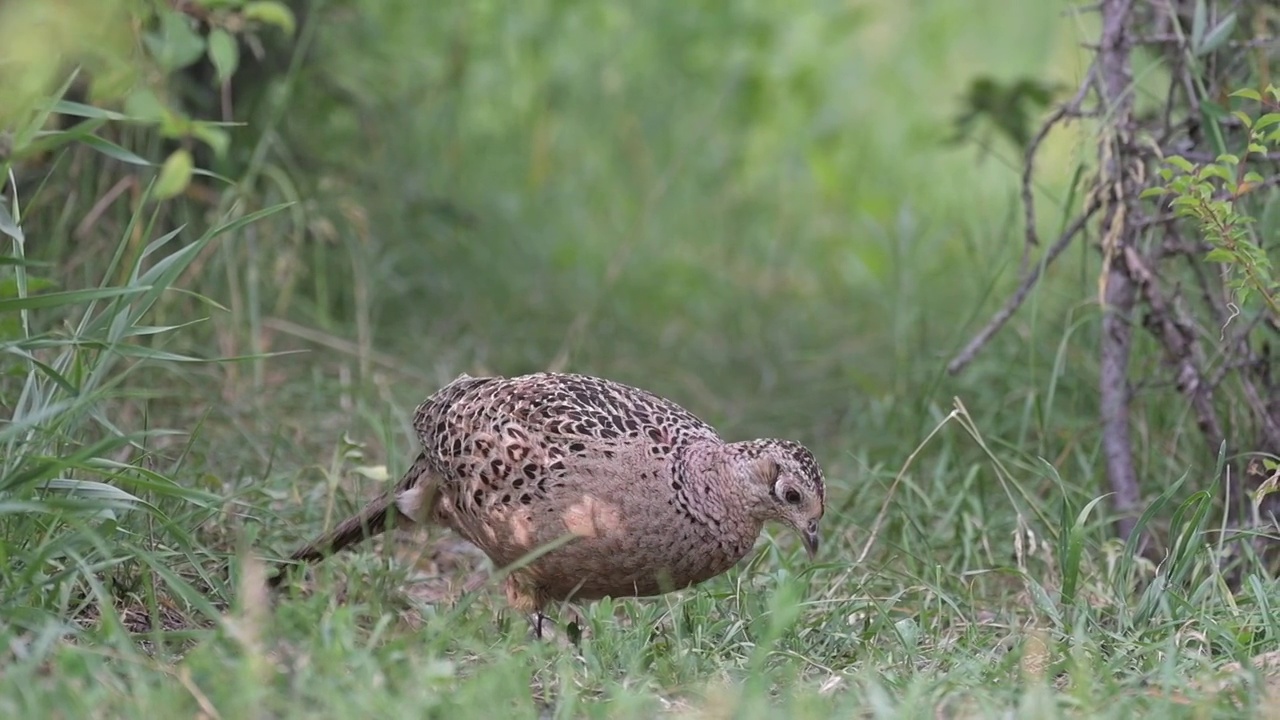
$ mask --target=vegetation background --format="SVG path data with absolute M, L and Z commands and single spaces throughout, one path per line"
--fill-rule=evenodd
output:
M 1097 424 L 1098 253 L 1079 242 L 964 374 L 949 377 L 945 366 L 1016 283 L 1023 251 L 1020 181 L 1023 146 L 1049 101 L 1082 82 L 1099 22 L 1077 5 L 1054 0 L 714 2 L 319 0 L 289 4 L 240 0 L 13 0 L 0 7 L 5 252 L 0 264 L 0 715 L 16 717 L 339 717 L 383 715 L 596 717 L 937 716 L 1116 717 L 1157 711 L 1199 717 L 1273 711 L 1267 681 L 1244 662 L 1276 648 L 1275 584 L 1261 568 L 1230 588 L 1212 558 L 1221 514 L 1217 451 L 1196 440 L 1180 399 L 1154 392 L 1134 402 L 1133 431 L 1150 526 L 1178 542 L 1160 571 L 1112 538 Z M 813 566 L 787 537 L 769 535 L 747 564 L 701 588 L 656 600 L 604 602 L 582 609 L 588 636 L 578 651 L 528 641 L 523 619 L 503 612 L 480 556 L 437 530 L 333 559 L 280 598 L 264 596 L 252 556 L 276 557 L 376 492 L 411 459 L 413 406 L 459 372 L 518 374 L 550 368 L 610 376 L 673 397 L 733 437 L 780 435 L 806 441 L 822 459 L 830 486 L 824 550 Z M 1088 126 L 1068 125 L 1050 134 L 1036 163 L 1041 235 L 1054 237 L 1082 202 L 1076 190 L 1097 156 Z M 1136 375 L 1160 365 L 1155 352 L 1137 353 Z

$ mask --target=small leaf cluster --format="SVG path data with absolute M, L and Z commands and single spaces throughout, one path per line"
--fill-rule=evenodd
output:
M 240 37 L 252 38 L 263 27 L 275 27 L 288 34 L 296 32 L 296 20 L 288 6 L 274 0 L 197 0 L 191 4 L 180 4 L 160 9 L 153 29 L 144 36 L 144 44 L 159 70 L 170 76 L 206 58 L 214 68 L 216 82 L 221 86 L 231 81 L 240 64 Z M 230 142 L 229 136 L 221 124 L 191 119 L 162 101 L 150 86 L 141 85 L 131 90 L 125 100 L 125 110 L 129 115 L 155 123 L 163 137 L 174 139 L 194 138 L 208 145 L 219 158 L 225 156 Z M 157 199 L 173 197 L 187 189 L 195 170 L 195 163 L 189 148 L 181 147 L 171 153 L 164 162 L 154 192 Z
M 6 103 L 0 110 L 0 154 L 5 161 L 15 162 L 49 153 L 58 142 L 71 138 L 100 145 L 92 136 L 105 120 L 122 121 L 153 130 L 162 138 L 177 145 L 160 164 L 160 175 L 152 196 L 160 201 L 183 193 L 198 172 L 192 152 L 195 145 L 207 146 L 217 160 L 225 158 L 232 142 L 227 122 L 192 117 L 171 89 L 179 74 L 198 63 L 208 62 L 217 88 L 226 88 L 240 67 L 242 49 L 260 48 L 264 31 L 276 31 L 294 35 L 297 21 L 288 6 L 277 0 L 194 0 L 178 3 L 128 3 L 121 0 L 76 0 L 53 4 L 40 0 L 18 0 L 0 6 L 0 83 L 6 87 Z M 62 98 L 55 114 L 80 122 L 70 134 L 53 131 L 44 123 L 52 121 L 48 97 Z M 123 156 L 117 158 L 138 165 L 140 158 Z M 70 69 L 75 80 L 60 87 Z M 81 92 L 68 96 L 73 87 Z
M 1223 264 L 1230 269 L 1227 284 L 1242 306 L 1256 293 L 1270 312 L 1280 319 L 1280 283 L 1275 279 L 1270 258 L 1254 237 L 1251 227 L 1255 219 L 1241 207 L 1242 199 L 1267 181 L 1260 173 L 1248 168 L 1251 160 L 1265 157 L 1280 147 L 1280 112 L 1266 112 L 1255 118 L 1241 109 L 1231 113 L 1247 131 L 1247 140 L 1243 153 L 1220 153 L 1213 162 L 1194 163 L 1179 155 L 1169 156 L 1158 173 L 1164 184 L 1153 186 L 1142 193 L 1142 197 L 1172 196 L 1169 206 L 1177 217 L 1194 220 L 1212 247 L 1205 256 L 1205 261 Z M 1280 106 L 1280 88 L 1269 86 L 1266 91 L 1267 100 L 1257 90 L 1243 89 L 1232 93 L 1232 97 L 1255 101 L 1265 108 Z

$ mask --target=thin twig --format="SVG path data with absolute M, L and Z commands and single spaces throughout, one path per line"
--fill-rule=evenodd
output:
M 1155 44 L 1185 46 L 1186 42 L 1184 37 L 1177 34 L 1151 34 L 1136 37 L 1131 41 L 1135 45 L 1151 45 Z M 1250 49 L 1275 45 L 1280 45 L 1280 37 L 1273 37 L 1254 38 L 1246 41 L 1228 41 L 1220 47 L 1231 49 Z
M 1189 248 L 1180 243 L 1178 248 L 1190 269 L 1200 290 L 1204 302 L 1216 325 L 1220 328 L 1225 328 L 1230 318 L 1223 310 L 1226 301 L 1214 290 L 1218 289 L 1212 284 L 1201 259 L 1209 249 Z M 1161 247 L 1173 247 L 1173 242 L 1167 239 Z
M 1164 348 L 1166 362 L 1173 371 L 1176 386 L 1191 404 L 1199 429 L 1210 447 L 1216 448 L 1221 445 L 1225 437 L 1214 406 L 1214 387 L 1204 379 L 1205 359 L 1195 334 L 1193 325 L 1161 291 L 1159 279 L 1132 247 L 1125 247 L 1126 263 L 1150 309 L 1143 323 Z
M 88 236 L 89 231 L 95 226 L 107 209 L 113 203 L 127 190 L 135 187 L 137 180 L 133 175 L 126 175 L 119 180 L 98 199 L 73 230 L 73 236 L 79 240 L 85 240 Z
M 285 319 L 276 317 L 267 317 L 262 320 L 263 327 L 280 332 L 326 347 L 330 349 L 357 357 L 366 354 L 372 363 L 407 377 L 429 382 L 431 378 L 410 365 L 392 356 L 376 351 L 362 349 L 359 344 L 334 335 L 301 325 Z
M 1174 153 L 1193 163 L 1206 163 L 1217 162 L 1218 156 L 1212 153 L 1192 151 Z M 1265 153 L 1251 153 L 1247 159 L 1250 162 L 1261 162 L 1280 163 L 1280 151 L 1273 151 Z M 1274 184 L 1278 181 L 1273 177 L 1268 177 L 1263 182 L 1267 184 Z
M 1070 101 L 1059 106 L 1041 125 L 1038 131 L 1028 145 L 1024 155 L 1024 161 L 1021 179 L 1021 197 L 1024 209 L 1025 234 L 1027 247 L 1038 246 L 1039 242 L 1036 226 L 1035 203 L 1033 188 L 1034 161 L 1041 145 L 1053 128 L 1066 119 L 1078 116 L 1080 108 L 1092 85 L 1095 67 L 1091 65 L 1077 91 Z
M 959 416 L 960 411 L 958 408 L 953 410 L 937 424 L 933 430 L 922 440 L 907 458 L 891 484 L 874 521 L 866 542 L 856 561 L 856 565 L 862 563 L 868 555 L 878 535 L 890 504 L 897 488 L 915 458 L 928 443 L 945 425 Z
M 1076 236 L 1081 232 L 1099 207 L 1097 203 L 1091 202 L 1079 216 L 1072 222 L 1046 251 L 1040 262 L 1031 267 L 1015 291 L 989 321 L 949 363 L 947 367 L 948 372 L 953 375 L 957 374 L 965 368 L 1000 329 L 1007 323 L 1029 296 L 1044 272 L 1071 243 Z

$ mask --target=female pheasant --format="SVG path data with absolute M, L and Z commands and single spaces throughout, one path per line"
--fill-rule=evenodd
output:
M 416 408 L 414 427 L 424 448 L 400 482 L 336 528 L 292 554 L 292 561 L 315 561 L 394 526 L 431 522 L 451 528 L 483 551 L 499 567 L 511 565 L 541 548 L 546 551 L 507 577 L 505 588 L 511 606 L 532 616 L 535 632 L 541 636 L 542 612 L 549 601 L 651 596 L 697 584 L 725 572 L 748 553 L 766 521 L 777 521 L 797 531 L 812 558 L 819 548 L 819 524 L 824 512 L 824 478 L 812 452 L 797 442 L 773 439 L 724 442 L 712 427 L 675 403 L 647 391 L 605 379 L 577 374 L 539 373 L 512 378 L 459 376 Z M 275 587 L 285 575 L 280 571 L 270 581 Z

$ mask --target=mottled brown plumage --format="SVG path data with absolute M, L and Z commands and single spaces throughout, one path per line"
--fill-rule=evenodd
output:
M 433 522 L 450 528 L 485 552 L 497 566 L 511 565 L 548 543 L 561 543 L 507 577 L 507 598 L 515 608 L 539 615 L 548 601 L 653 595 L 693 585 L 725 572 L 750 551 L 765 521 L 780 521 L 799 532 L 811 556 L 818 547 L 818 524 L 824 509 L 824 480 L 818 464 L 807 448 L 793 441 L 766 439 L 726 444 L 714 429 L 683 408 L 650 392 L 599 378 L 573 374 L 539 373 L 515 378 L 461 376 L 418 406 L 414 426 L 424 448 L 396 487 L 322 537 L 292 554 L 293 561 L 315 561 L 393 526 Z

